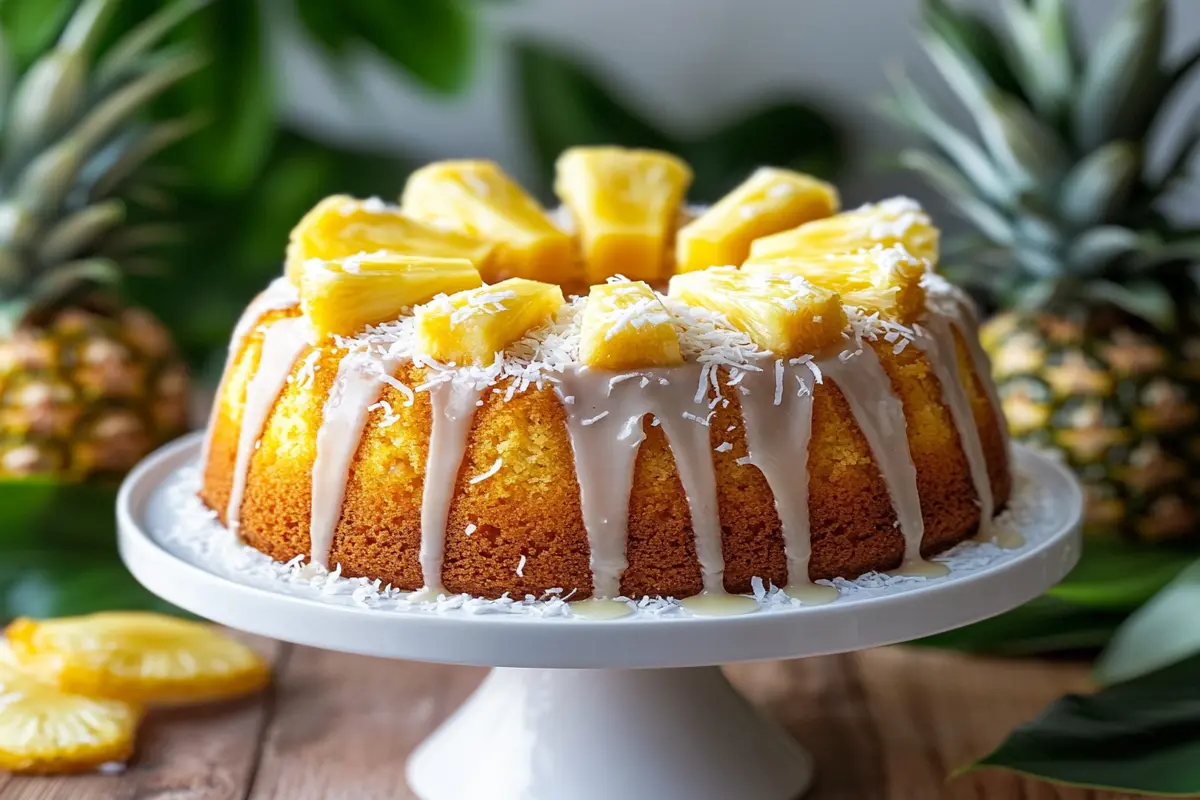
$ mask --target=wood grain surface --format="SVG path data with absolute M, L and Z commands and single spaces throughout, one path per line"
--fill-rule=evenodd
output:
M 30 778 L 0 775 L 0 799 L 13 800 L 417 800 L 403 781 L 404 760 L 410 750 L 469 695 L 486 670 L 374 659 L 255 640 L 276 664 L 275 686 L 260 697 L 221 706 L 155 711 L 147 719 L 136 760 L 122 775 Z M 1132 796 L 1067 789 L 994 771 L 971 774 L 947 783 L 948 772 L 991 749 L 1011 727 L 1035 715 L 1047 702 L 1067 691 L 1087 690 L 1089 670 L 1085 664 L 987 659 L 909 648 L 886 648 L 843 656 L 738 665 L 726 670 L 736 686 L 781 723 L 818 758 L 818 784 L 806 800 L 1122 800 Z

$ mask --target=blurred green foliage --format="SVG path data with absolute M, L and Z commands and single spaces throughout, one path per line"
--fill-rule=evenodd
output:
M 642 117 L 589 70 L 554 48 L 530 42 L 514 44 L 518 73 L 517 79 L 526 130 L 541 176 L 540 192 L 547 197 L 555 159 L 562 150 L 572 145 L 605 144 L 654 148 L 677 153 L 690 163 L 696 176 L 688 197 L 695 202 L 713 202 L 743 179 L 756 167 L 764 164 L 798 169 L 827 179 L 835 177 L 845 163 L 842 133 L 826 115 L 807 102 L 792 100 L 769 103 L 705 135 L 696 137 L 676 136 Z

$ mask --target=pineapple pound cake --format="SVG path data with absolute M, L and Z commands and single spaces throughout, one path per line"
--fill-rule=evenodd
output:
M 243 542 L 283 562 L 297 558 L 407 590 L 489 597 L 555 594 L 573 599 L 714 596 L 749 592 L 758 581 L 815 602 L 833 589 L 812 582 L 878 570 L 937 575 L 930 556 L 972 536 L 988 536 L 1012 486 L 1006 432 L 968 298 L 937 275 L 938 231 L 916 202 L 898 197 L 841 213 L 835 188 L 808 175 L 764 166 L 707 210 L 686 206 L 690 167 L 670 153 L 584 146 L 561 154 L 555 188 L 563 206 L 549 212 L 492 162 L 448 160 L 413 173 L 397 202 L 328 197 L 298 222 L 287 247 L 285 273 L 252 302 L 234 331 L 202 455 L 202 499 Z

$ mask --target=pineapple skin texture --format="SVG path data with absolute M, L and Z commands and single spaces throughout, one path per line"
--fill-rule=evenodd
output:
M 190 382 L 187 370 L 166 328 L 148 312 L 137 308 L 74 308 L 64 308 L 37 326 L 20 327 L 11 338 L 0 340 L 0 478 L 50 477 L 70 481 L 114 477 L 124 474 L 149 452 L 188 430 Z
M 557 314 L 565 302 L 561 288 L 556 285 L 515 278 L 495 284 L 464 291 L 417 306 L 415 310 L 417 346 L 419 352 L 444 363 L 484 365 L 491 363 L 497 354 L 532 329 Z
M 618 371 L 654 367 L 676 366 L 683 363 L 677 333 L 667 310 L 649 285 L 642 282 L 624 281 L 591 286 L 581 323 L 580 359 L 586 366 L 598 369 Z M 622 323 L 622 313 L 638 307 L 638 318 L 643 324 Z
M 39 621 L 22 618 L 11 623 L 5 632 L 17 663 L 34 666 L 64 692 L 137 704 L 214 701 L 242 696 L 260 690 L 270 680 L 270 670 L 265 660 L 251 649 L 205 624 L 147 612 L 108 612 L 79 617 Z
M 756 344 L 783 359 L 819 353 L 842 340 L 842 332 L 848 322 L 837 292 L 809 283 L 799 276 L 745 273 L 735 268 L 720 267 L 677 275 L 670 280 L 669 296 L 691 305 L 703 307 L 724 314 L 735 327 L 746 332 Z
M 675 269 L 680 273 L 704 269 L 712 266 L 739 265 L 745 261 L 755 240 L 836 213 L 840 206 L 839 195 L 834 187 L 805 174 L 779 168 L 763 167 L 755 171 L 748 179 L 679 231 L 676 242 Z
M 1038 313 L 1003 312 L 981 327 L 981 341 L 992 358 L 993 370 L 1013 439 L 1059 450 L 1082 479 L 1087 497 L 1085 532 L 1098 536 L 1120 536 L 1155 542 L 1196 539 L 1200 523 L 1200 371 L 1200 331 L 1163 333 L 1119 315 L 1074 318 Z
M 286 252 L 285 274 L 298 287 L 304 264 L 310 259 L 335 260 L 366 253 L 384 251 L 429 257 L 464 258 L 470 261 L 479 269 L 487 270 L 494 246 L 479 238 L 452 231 L 445 231 L 406 216 L 397 209 L 355 199 L 347 195 L 334 195 L 324 199 L 311 209 L 292 230 Z
M 302 309 L 317 339 L 335 335 L 350 336 L 368 326 L 396 319 L 403 310 L 427 301 L 440 293 L 451 293 L 480 286 L 483 280 L 471 262 L 465 259 L 405 256 L 379 252 L 375 255 L 324 262 L 313 260 L 305 263 L 299 277 Z
M 888 200 L 803 223 L 794 228 L 757 239 L 750 246 L 750 259 L 767 260 L 781 257 L 822 255 L 830 253 L 850 253 L 880 245 L 886 247 L 901 245 L 915 256 L 936 264 L 939 253 L 939 233 L 931 219 L 916 203 L 905 198 L 893 198 Z
M 416 171 L 409 178 L 401 198 L 401 210 L 412 218 L 473 237 L 495 243 L 495 250 L 485 266 L 484 279 L 491 284 L 511 277 L 562 283 L 571 282 L 576 261 L 572 237 L 554 225 L 539 204 L 492 161 L 444 161 L 431 164 Z
M 556 162 L 555 192 L 570 211 L 578 227 L 588 283 L 596 284 L 619 274 L 635 280 L 654 282 L 668 279 L 670 270 L 669 248 L 686 191 L 692 180 L 691 170 L 681 159 L 663 152 L 648 150 L 630 150 L 614 147 L 577 147 L 566 150 Z

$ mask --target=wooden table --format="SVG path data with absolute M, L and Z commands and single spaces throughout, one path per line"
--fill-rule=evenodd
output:
M 50 778 L 0 777 L 1 800 L 242 800 L 408 800 L 415 797 L 405 786 L 403 770 L 405 755 L 464 699 L 484 675 L 483 669 L 388 661 L 340 654 L 257 640 L 277 665 L 275 687 L 263 696 L 224 706 L 153 712 L 146 723 L 138 759 L 123 775 Z M 940 798 L 983 800 L 1116 800 L 1124 796 L 1060 788 L 998 772 L 972 774 L 946 784 L 947 772 L 992 748 L 1012 726 L 1029 718 L 1055 696 L 1088 687 L 1087 665 L 974 658 L 910 648 L 887 648 L 855 654 L 806 660 L 738 665 L 727 670 L 734 684 L 773 715 L 817 757 L 821 770 L 811 800 L 929 800 Z

